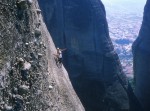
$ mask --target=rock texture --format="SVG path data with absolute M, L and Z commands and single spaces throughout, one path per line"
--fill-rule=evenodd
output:
M 67 48 L 63 55 L 64 64 L 68 72 L 73 85 L 84 106 L 87 111 L 122 111 L 132 109 L 132 103 L 135 104 L 136 99 L 132 91 L 132 87 L 131 90 L 128 90 L 128 83 L 124 74 L 122 70 L 118 56 L 114 50 L 112 43 L 110 39 L 104 6 L 100 0 L 65 0 L 39 0 L 39 4 L 43 13 L 45 21 L 54 41 L 56 46 L 62 48 Z
M 81 104 L 76 94 L 73 89 L 67 74 L 66 70 L 62 67 L 63 68 L 58 68 L 55 63 L 53 54 L 55 54 L 56 50 L 53 43 L 44 23 L 43 22 L 40 9 L 36 0 L 0 0 L 0 111 L 85 111 Z
M 144 9 L 144 14 L 143 21 L 139 35 L 137 39 L 134 43 L 133 45 L 134 63 L 134 68 L 135 82 L 136 88 L 135 86 L 135 91 L 136 95 L 140 101 L 142 105 L 145 110 L 146 111 L 150 111 L 150 58 L 149 60 L 150 56 L 150 0 L 147 0 L 147 2 Z

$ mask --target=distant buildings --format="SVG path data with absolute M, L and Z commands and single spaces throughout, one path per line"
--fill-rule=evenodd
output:
M 142 16 L 144 5 L 144 1 L 143 3 L 143 7 L 141 4 L 141 7 L 137 9 L 139 10 L 134 10 L 134 5 L 132 9 L 131 8 L 129 9 L 130 6 L 127 6 L 120 2 L 120 4 L 116 4 L 117 0 L 113 0 L 113 2 L 107 2 L 107 0 L 105 1 L 103 1 L 106 8 L 107 18 L 109 27 L 110 35 L 111 38 L 117 52 L 119 56 L 124 69 L 125 73 L 131 77 L 131 74 L 133 74 L 132 67 L 132 52 L 131 47 L 133 42 L 136 38 L 139 32 L 142 21 L 142 20 L 143 14 Z M 122 41 L 123 39 L 129 41 L 129 43 L 125 43 Z M 114 1 L 114 5 L 113 3 Z M 139 6 L 138 4 L 137 6 Z

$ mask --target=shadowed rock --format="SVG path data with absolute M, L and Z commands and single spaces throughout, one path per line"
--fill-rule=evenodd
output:
M 63 48 L 67 48 L 67 50 L 63 56 L 64 61 L 63 62 L 68 72 L 73 85 L 77 93 L 85 107 L 86 111 L 120 111 L 129 110 L 129 103 L 134 103 L 136 101 L 136 97 L 135 97 L 131 87 L 129 88 L 132 90 L 128 90 L 128 83 L 124 74 L 122 70 L 118 56 L 115 51 L 109 36 L 108 27 L 106 19 L 106 15 L 104 7 L 100 0 L 43 0 L 39 0 L 40 7 L 41 7 L 44 18 L 48 28 L 52 36 L 56 46 Z M 133 106 L 131 104 L 130 108 Z
M 144 14 L 143 21 L 140 32 L 138 37 L 134 43 L 133 45 L 134 63 L 134 69 L 135 81 L 136 85 L 135 90 L 136 95 L 140 101 L 142 105 L 145 110 L 146 111 L 150 111 L 150 0 L 147 0 L 147 2 L 144 9 Z

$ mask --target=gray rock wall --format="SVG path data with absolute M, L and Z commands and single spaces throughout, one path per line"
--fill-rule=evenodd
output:
M 70 78 L 75 89 L 78 95 L 86 110 L 87 111 L 113 111 L 111 110 L 117 111 L 128 110 L 130 106 L 129 103 L 135 103 L 136 97 L 134 99 L 134 94 L 130 95 L 132 91 L 128 91 L 127 86 L 128 88 L 128 83 L 124 74 L 122 70 L 118 56 L 114 50 L 112 43 L 109 36 L 105 10 L 103 5 L 100 0 L 57 0 L 51 1 L 51 3 L 47 0 L 39 0 L 39 4 L 42 10 L 43 15 L 47 26 L 51 34 L 53 39 L 56 46 L 62 48 L 68 48 L 63 54 L 63 61 L 64 65 L 69 73 Z M 49 11 L 53 11 L 53 15 L 49 15 Z M 138 109 L 134 111 L 138 111 Z
M 0 111 L 85 111 L 81 103 L 72 87 L 66 71 L 63 67 L 59 69 L 56 65 L 53 54 L 55 54 L 56 50 L 54 44 L 48 31 L 43 21 L 38 4 L 36 0 L 0 0 Z
M 135 81 L 136 85 L 135 90 L 136 95 L 140 101 L 142 105 L 145 110 L 146 111 L 150 111 L 150 0 L 147 0 L 147 2 L 144 9 L 144 14 L 143 21 L 139 35 L 136 41 L 135 41 L 133 45 L 134 63 L 134 69 Z

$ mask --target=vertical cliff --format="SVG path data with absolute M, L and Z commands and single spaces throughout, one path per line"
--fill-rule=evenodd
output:
M 136 99 L 132 91 L 132 87 L 131 90 L 128 90 L 128 83 L 126 78 L 122 70 L 118 56 L 115 51 L 109 36 L 108 25 L 107 25 L 105 9 L 101 1 L 99 0 L 43 0 L 39 0 L 39 4 L 42 10 L 43 15 L 47 26 L 57 47 L 64 48 L 68 48 L 63 54 L 63 61 L 66 68 L 69 73 L 69 76 L 72 82 L 73 86 L 81 100 L 86 110 L 87 111 L 120 111 L 129 110 L 132 106 L 132 105 L 136 103 Z M 54 12 L 50 15 L 49 12 Z
M 134 64 L 134 69 L 135 81 L 136 85 L 135 90 L 136 95 L 140 101 L 142 105 L 145 110 L 146 111 L 150 111 L 150 0 L 147 0 L 147 2 L 144 9 L 144 14 L 143 21 L 139 35 L 137 39 L 134 43 L 133 46 Z
M 54 44 L 44 23 L 42 19 L 41 12 L 39 8 L 38 4 L 36 0 L 0 0 L 0 111 L 85 111 L 81 103 L 73 89 L 67 74 L 66 70 L 62 67 L 63 68 L 58 68 L 55 63 L 54 59 L 54 55 L 56 53 Z M 51 14 L 53 12 L 48 12 Z

